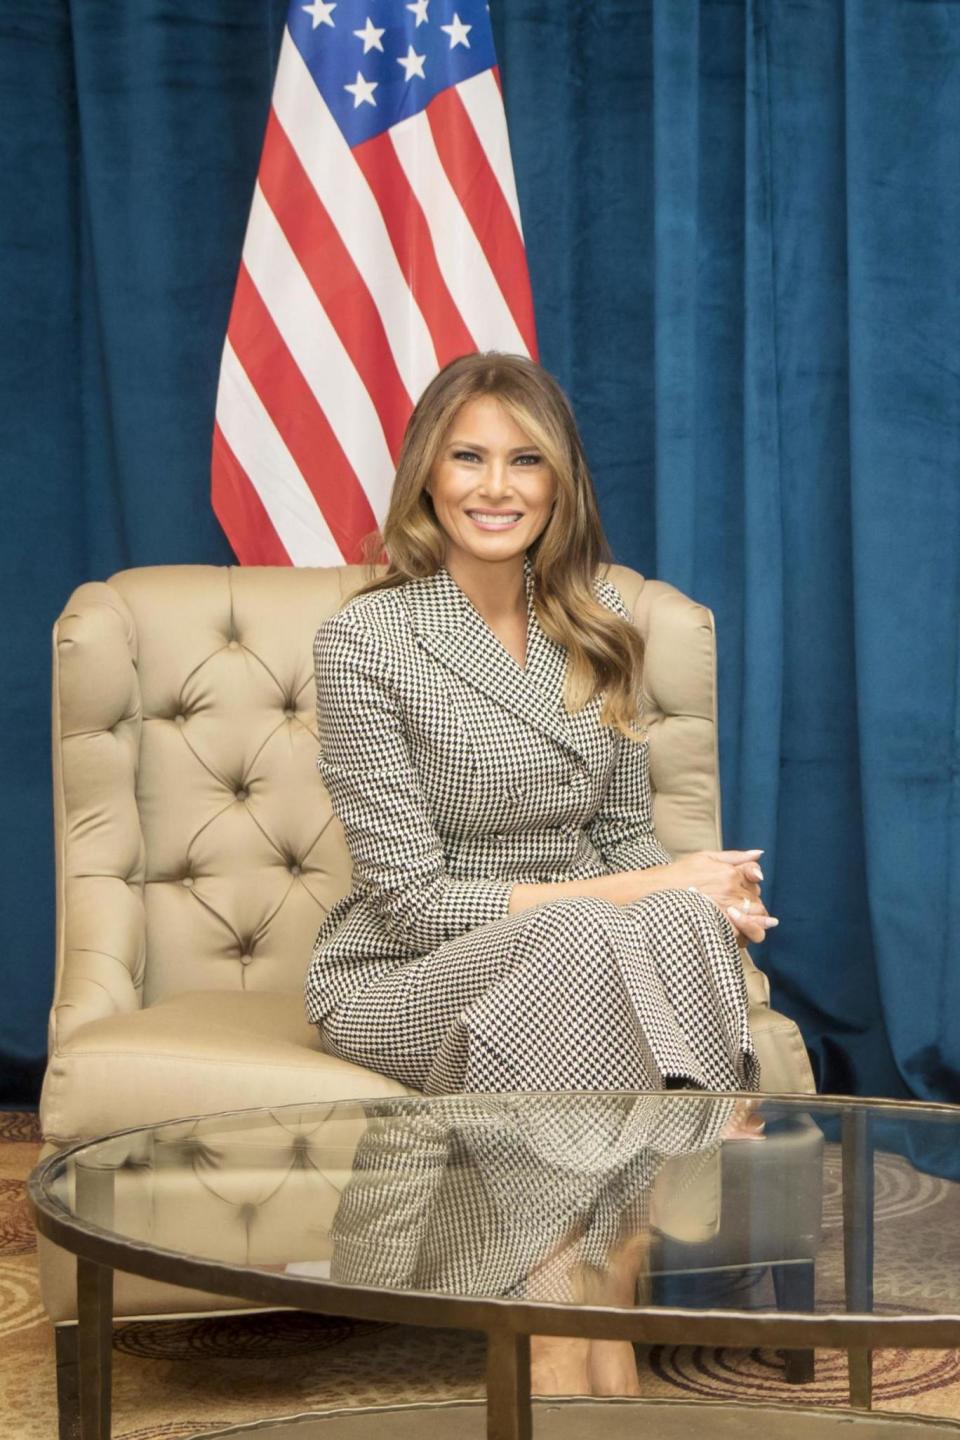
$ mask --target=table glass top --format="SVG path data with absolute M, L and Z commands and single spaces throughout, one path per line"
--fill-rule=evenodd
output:
M 176 1256 L 351 1286 L 574 1304 L 651 1305 L 745 1311 L 781 1310 L 942 1316 L 960 1314 L 960 1107 L 705 1095 L 693 1092 L 613 1093 L 406 1098 L 284 1107 L 178 1121 L 92 1142 L 48 1161 L 32 1188 L 37 1208 L 67 1225 Z

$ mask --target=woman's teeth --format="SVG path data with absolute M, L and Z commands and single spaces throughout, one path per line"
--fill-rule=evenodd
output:
M 492 513 L 477 511 L 467 511 L 468 516 L 477 524 L 484 528 L 497 529 L 508 528 L 522 518 L 519 512 Z

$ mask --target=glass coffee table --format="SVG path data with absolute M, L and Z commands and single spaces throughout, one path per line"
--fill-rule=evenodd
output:
M 879 1348 L 949 1349 L 960 1343 L 960 1273 L 949 1264 L 960 1248 L 960 1107 L 805 1097 L 668 1093 L 477 1095 L 310 1104 L 199 1117 L 138 1129 L 71 1147 L 38 1166 L 29 1184 L 38 1230 L 77 1257 L 81 1440 L 106 1440 L 110 1432 L 110 1360 L 114 1269 L 271 1308 L 486 1333 L 487 1400 L 304 1414 L 218 1433 L 281 1440 L 527 1437 L 734 1436 L 748 1423 L 775 1423 L 778 1437 L 824 1437 L 842 1425 L 864 1440 L 960 1435 L 960 1424 L 871 1412 L 871 1353 Z M 784 1350 L 787 1379 L 811 1379 L 815 1346 L 848 1351 L 852 1410 L 633 1399 L 530 1400 L 530 1337 Z

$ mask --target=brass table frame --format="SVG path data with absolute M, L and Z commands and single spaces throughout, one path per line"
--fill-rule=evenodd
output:
M 810 1095 L 762 1095 L 763 1101 L 836 1111 L 841 1120 L 845 1257 L 846 1313 L 815 1314 L 644 1307 L 617 1308 L 380 1289 L 254 1269 L 158 1249 L 111 1232 L 113 1170 L 77 1167 L 77 1183 L 86 1191 L 76 1204 L 85 1215 L 73 1214 L 44 1190 L 47 1176 L 96 1141 L 82 1141 L 48 1158 L 30 1176 L 28 1191 L 38 1231 L 77 1258 L 78 1358 L 81 1440 L 111 1440 L 111 1356 L 114 1269 L 167 1283 L 248 1300 L 262 1308 L 287 1308 L 353 1319 L 480 1331 L 487 1335 L 487 1440 L 532 1440 L 530 1385 L 530 1337 L 534 1335 L 632 1341 L 647 1344 L 749 1348 L 762 1346 L 801 1350 L 817 1346 L 848 1351 L 850 1398 L 853 1407 L 871 1408 L 872 1350 L 886 1348 L 951 1349 L 960 1344 L 960 1315 L 900 1316 L 872 1315 L 872 1115 L 897 1111 L 960 1116 L 960 1106 Z M 103 1140 L 160 1128 L 161 1124 L 133 1127 Z

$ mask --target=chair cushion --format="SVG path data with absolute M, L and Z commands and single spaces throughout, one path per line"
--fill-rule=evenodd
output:
M 138 1011 L 101 1018 L 79 1028 L 51 1061 L 45 1087 L 45 1138 L 59 1145 L 118 1129 L 201 1113 L 240 1108 L 337 1099 L 368 1098 L 411 1093 L 396 1081 L 321 1052 L 315 1028 L 305 1020 L 301 996 L 265 992 L 199 991 L 182 994 Z M 794 1022 L 762 1007 L 752 1007 L 750 1020 L 761 1059 L 763 1091 L 809 1091 L 814 1088 L 806 1051 Z
M 410 1094 L 401 1084 L 320 1051 L 316 1029 L 305 1020 L 301 995 L 255 991 L 198 991 L 181 994 L 133 1013 L 119 1013 L 82 1025 L 50 1062 L 45 1091 L 45 1135 L 57 1145 L 115 1130 L 200 1113 L 314 1101 Z

